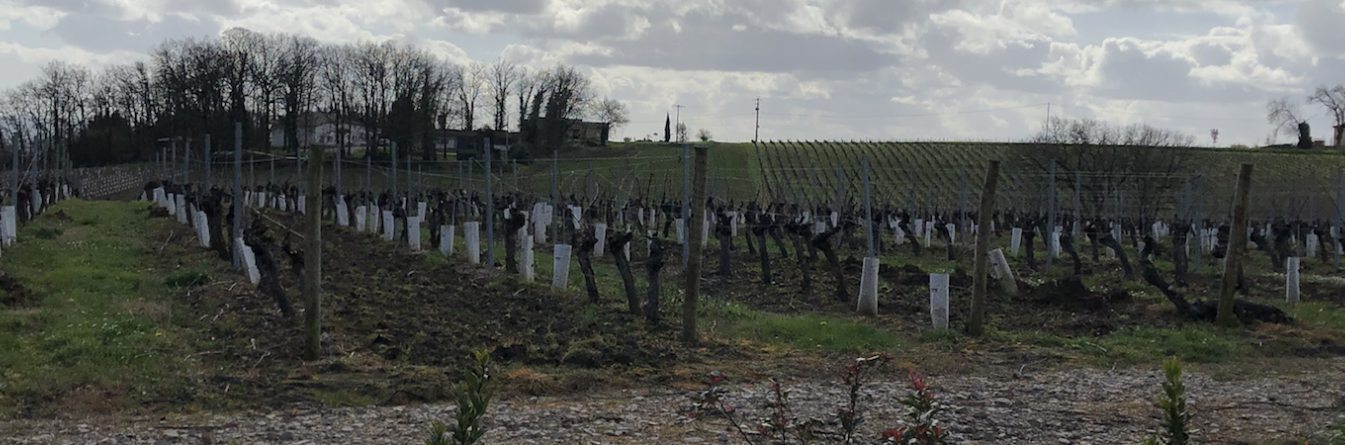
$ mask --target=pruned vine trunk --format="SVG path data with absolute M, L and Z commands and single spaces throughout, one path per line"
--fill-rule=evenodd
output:
M 656 237 L 651 237 L 650 252 L 646 265 L 648 290 L 644 308 L 645 318 L 650 325 L 657 325 L 660 321 L 659 299 L 660 295 L 660 277 L 661 271 L 664 266 L 666 253 L 661 241 Z
M 833 228 L 815 236 L 812 240 L 812 244 L 816 246 L 819 250 L 823 252 L 836 284 L 835 289 L 836 298 L 840 301 L 845 302 L 849 302 L 848 293 L 845 286 L 844 277 L 844 271 L 840 263 L 836 253 L 830 242 L 831 237 L 838 233 L 839 228 Z
M 581 272 L 584 277 L 586 288 L 590 302 L 597 303 L 600 301 L 600 297 L 592 264 L 591 257 L 593 251 L 597 243 L 596 239 L 591 232 L 585 230 L 581 236 L 577 232 L 574 237 L 578 238 L 576 256 L 581 268 Z
M 626 245 L 633 239 L 633 233 L 623 232 L 608 239 L 607 250 L 613 256 L 615 264 L 621 277 L 628 304 L 628 308 L 632 315 L 638 317 L 640 313 L 640 302 L 631 266 L 625 254 Z

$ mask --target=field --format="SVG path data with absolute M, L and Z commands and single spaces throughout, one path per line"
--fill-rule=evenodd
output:
M 661 323 L 629 314 L 614 255 L 595 256 L 593 277 L 601 298 L 589 302 L 580 265 L 572 260 L 567 291 L 547 287 L 554 270 L 550 244 L 536 246 L 536 283 L 504 271 L 504 242 L 494 240 L 495 265 L 470 265 L 461 226 L 452 256 L 439 255 L 424 228 L 419 251 L 328 221 L 324 231 L 322 360 L 301 362 L 302 328 L 215 253 L 199 246 L 192 232 L 147 202 L 62 201 L 23 228 L 19 242 L 0 257 L 6 275 L 0 284 L 0 417 L 29 418 L 119 413 L 214 412 L 311 406 L 332 407 L 444 402 L 473 351 L 485 350 L 500 362 L 506 397 L 578 397 L 626 388 L 696 391 L 709 371 L 721 371 L 750 382 L 776 377 L 805 382 L 826 380 L 846 358 L 876 352 L 893 353 L 901 365 L 939 375 L 1012 379 L 1024 372 L 1157 368 L 1167 357 L 1178 357 L 1204 378 L 1232 381 L 1315 375 L 1338 365 L 1345 352 L 1345 277 L 1330 256 L 1303 258 L 1301 303 L 1285 303 L 1285 275 L 1258 249 L 1248 258 L 1243 300 L 1282 310 L 1293 323 L 1250 323 L 1235 329 L 1184 318 L 1157 288 L 1138 278 L 1125 278 L 1114 255 L 1092 255 L 1093 243 L 1079 239 L 1079 274 L 1068 257 L 1055 257 L 1049 270 L 1038 238 L 1035 265 L 1010 252 L 1006 228 L 991 235 L 991 247 L 1005 250 L 1021 291 L 1014 296 L 995 289 L 989 301 L 989 333 L 979 338 L 963 335 L 972 283 L 972 243 L 934 238 L 918 255 L 889 230 L 879 231 L 879 314 L 858 316 L 854 305 L 865 250 L 864 229 L 835 233 L 841 281 L 818 252 L 751 234 L 746 222 L 729 242 L 728 273 L 720 273 L 721 240 L 712 237 L 703 254 L 700 344 L 677 342 L 683 298 L 681 250 L 668 226 L 653 227 L 670 248 L 660 287 Z M 826 203 L 839 192 L 853 204 L 863 195 L 863 164 L 867 156 L 874 206 L 941 211 L 957 208 L 965 185 L 968 203 L 978 203 L 983 164 L 1021 152 L 1021 147 L 983 143 L 762 143 L 711 146 L 706 193 L 720 203 L 768 202 Z M 681 148 L 642 144 L 616 145 L 519 165 L 516 183 L 512 164 L 496 173 L 492 191 L 525 201 L 550 195 L 553 181 L 567 201 L 682 199 Z M 1330 184 L 1345 158 L 1335 154 L 1252 153 L 1202 149 L 1193 152 L 1204 175 L 1208 218 L 1223 218 L 1218 195 L 1230 189 L 1233 165 L 1256 162 L 1262 218 L 1282 214 L 1271 191 L 1332 201 L 1333 189 L 1306 185 L 1313 181 Z M 1310 421 L 1255 433 L 1203 432 L 1206 442 L 1278 443 L 1317 434 L 1332 423 L 1314 410 L 1278 407 Z M 285 253 L 286 230 L 299 227 L 295 214 L 263 208 L 271 239 L 256 246 L 275 258 L 287 299 L 300 302 L 295 264 Z M 1042 174 L 1019 164 L 1006 164 L 1002 210 L 1037 203 Z M 1219 259 L 1198 257 L 1180 292 L 1191 299 L 1214 299 L 1223 281 Z M 412 187 L 485 189 L 478 169 L 470 182 L 446 163 L 410 177 Z M 931 327 L 929 274 L 951 275 L 950 330 Z M 648 249 L 640 237 L 629 249 L 638 293 L 645 296 Z M 1165 251 L 1151 260 L 1159 274 L 1173 275 L 1171 238 L 1158 238 Z M 363 183 L 366 173 L 352 165 L 342 173 L 347 190 Z M 976 419 L 952 428 L 965 437 L 978 437 Z M 1123 252 L 1133 262 L 1141 253 L 1127 236 Z M 1138 410 L 1130 422 L 1158 425 Z M 1017 438 L 1035 443 L 1037 432 L 1019 431 Z M 770 278 L 763 275 L 762 249 L 768 252 Z M 613 233 L 627 229 L 622 220 L 608 220 Z M 1208 419 L 1226 421 L 1222 413 L 1197 411 Z M 292 168 L 278 167 L 277 178 L 293 177 Z M 1087 398 L 1082 388 L 1061 398 Z

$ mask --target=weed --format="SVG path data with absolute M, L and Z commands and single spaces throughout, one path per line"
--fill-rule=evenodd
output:
M 1309 440 L 1304 442 L 1304 445 L 1345 445 L 1345 422 L 1339 422 L 1329 426 L 1321 432 L 1315 435 Z
M 188 269 L 179 269 L 169 274 L 164 281 L 165 285 L 172 287 L 192 287 L 209 283 L 211 279 L 208 273 L 202 270 Z
M 591 306 L 587 306 L 579 310 L 576 314 L 576 323 L 585 328 L 591 328 L 597 326 L 600 320 L 600 317 L 597 308 Z

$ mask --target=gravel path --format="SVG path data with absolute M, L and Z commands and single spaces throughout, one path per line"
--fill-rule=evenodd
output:
M 1089 369 L 1070 369 L 1016 377 L 930 376 L 937 397 L 951 409 L 945 416 L 958 444 L 1136 444 L 1158 424 L 1153 401 L 1163 377 L 1156 371 Z M 0 444 L 420 444 L 432 419 L 450 420 L 453 407 L 445 405 L 308 410 L 229 415 L 152 418 L 104 418 L 0 422 Z M 737 437 L 724 434 L 726 423 L 717 419 L 688 420 L 691 392 L 662 388 L 654 390 L 615 391 L 579 397 L 501 399 L 489 418 L 488 444 L 597 444 L 742 443 Z M 1258 444 L 1276 438 L 1299 437 L 1345 418 L 1345 361 L 1335 360 L 1319 371 L 1233 381 L 1219 380 L 1200 373 L 1188 373 L 1186 379 L 1200 444 Z M 869 414 L 864 437 L 875 438 L 878 430 L 898 425 L 903 413 L 896 400 L 906 393 L 902 381 L 886 380 L 867 387 Z M 806 416 L 829 420 L 844 397 L 845 389 L 830 381 L 788 382 L 796 409 Z M 764 386 L 734 385 L 729 399 L 745 409 L 764 402 Z

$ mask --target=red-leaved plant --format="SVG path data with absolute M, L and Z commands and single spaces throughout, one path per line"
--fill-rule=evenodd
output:
M 850 363 L 844 368 L 841 376 L 843 383 L 848 387 L 848 402 L 846 407 L 837 410 L 837 415 L 842 427 L 843 443 L 851 443 L 855 432 L 863 421 L 858 409 L 858 403 L 861 388 L 867 383 L 870 376 L 891 362 L 893 357 L 886 354 L 880 354 L 869 357 L 852 358 Z
M 848 404 L 836 411 L 841 431 L 820 431 L 823 422 L 815 419 L 800 419 L 795 415 L 790 403 L 789 392 L 775 379 L 770 380 L 771 398 L 763 407 L 769 413 L 766 418 L 759 422 L 755 431 L 751 433 L 743 428 L 743 422 L 734 406 L 726 402 L 724 398 L 726 392 L 721 386 L 728 378 L 717 372 L 710 373 L 708 388 L 699 393 L 689 417 L 693 419 L 712 413 L 724 417 L 747 444 L 811 444 L 821 436 L 831 437 L 844 444 L 852 443 L 857 429 L 863 422 L 859 402 L 861 390 L 878 371 L 893 361 L 893 357 L 884 353 L 868 357 L 853 358 L 841 372 L 841 379 L 849 391 Z
M 908 408 L 908 415 L 912 422 L 911 426 L 891 429 L 884 432 L 882 436 L 889 443 L 909 445 L 942 445 L 946 443 L 948 432 L 937 425 L 936 414 L 943 411 L 942 407 L 936 403 L 923 375 L 913 370 L 908 370 L 908 387 L 912 392 L 900 403 Z

